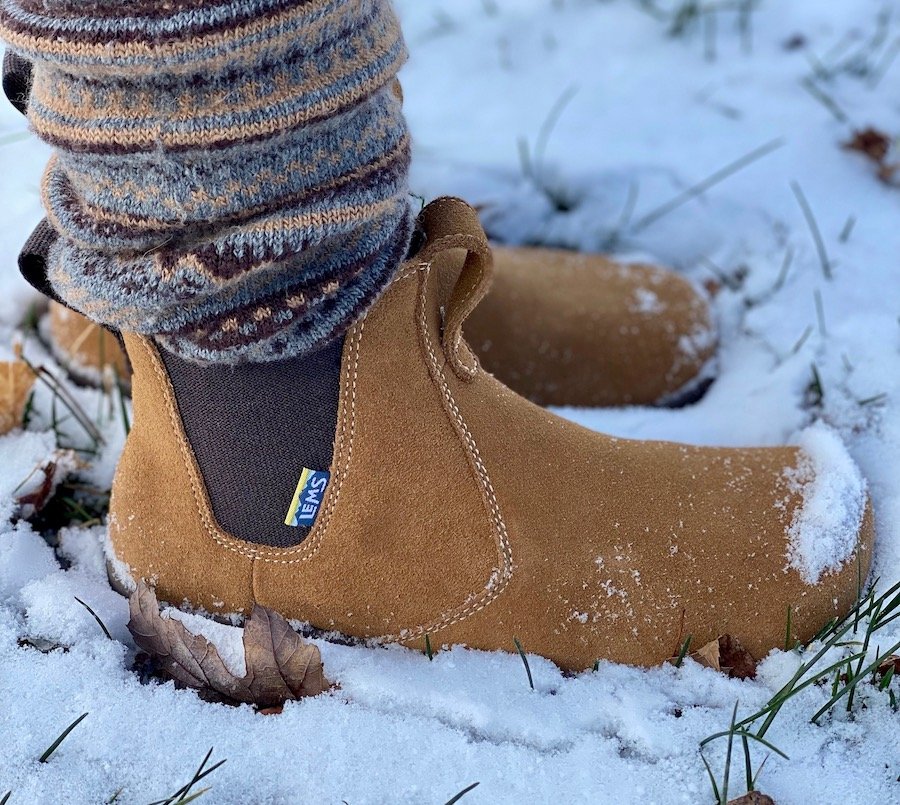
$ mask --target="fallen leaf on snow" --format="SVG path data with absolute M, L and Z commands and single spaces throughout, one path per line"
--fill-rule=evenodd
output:
M 759 792 L 754 791 L 743 796 L 728 803 L 728 805 L 776 805 L 775 801 L 770 797 Z
M 724 635 L 719 640 L 721 670 L 727 673 L 731 678 L 742 679 L 755 679 L 757 672 L 757 663 L 754 657 L 746 649 L 737 638 L 730 635 Z
M 688 656 L 703 666 L 725 674 L 731 678 L 742 679 L 752 679 L 756 677 L 757 663 L 751 654 L 746 650 L 738 639 L 730 635 L 724 635 L 717 640 L 712 641 L 697 651 Z
M 51 498 L 56 484 L 58 466 L 56 462 L 51 461 L 36 470 L 40 475 L 40 481 L 36 488 L 18 497 L 15 502 L 26 512 L 26 517 L 29 517 L 43 508 Z
M 718 672 L 721 671 L 719 640 L 711 642 L 690 656 L 701 665 L 712 669 Z
M 892 147 L 892 141 L 890 137 L 877 129 L 870 127 L 865 129 L 855 131 L 851 140 L 844 144 L 844 148 L 861 153 L 873 161 L 879 164 L 883 163 Z
M 46 506 L 54 496 L 59 486 L 70 474 L 84 466 L 73 450 L 57 450 L 52 459 L 43 464 L 36 465 L 29 475 L 18 487 L 16 501 L 22 517 L 28 519 L 32 517 Z
M 204 637 L 191 633 L 179 620 L 161 617 L 156 594 L 142 581 L 129 599 L 130 616 L 128 627 L 138 646 L 157 662 L 166 675 L 186 686 L 202 692 L 215 694 L 231 702 L 253 704 L 265 709 L 279 707 L 287 701 L 318 695 L 331 687 L 324 676 L 322 659 L 318 648 L 306 643 L 290 626 L 284 618 L 272 611 L 257 605 L 246 622 L 243 634 L 246 668 L 246 675 L 240 679 L 228 669 L 215 646 Z
M 900 656 L 891 656 L 885 658 L 880 664 L 877 670 L 879 676 L 883 677 L 892 669 L 897 676 L 900 677 Z
M 26 404 L 36 379 L 32 370 L 21 360 L 0 362 L 0 435 L 6 434 L 15 428 L 21 425 Z
M 878 178 L 888 184 L 896 184 L 896 175 L 900 169 L 900 163 L 887 160 L 892 151 L 894 143 L 889 136 L 877 129 L 870 127 L 865 129 L 855 131 L 852 139 L 844 144 L 845 149 L 860 153 L 876 165 Z

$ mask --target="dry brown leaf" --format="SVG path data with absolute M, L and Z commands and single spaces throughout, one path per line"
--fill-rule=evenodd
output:
M 883 659 L 877 670 L 879 676 L 883 677 L 893 668 L 896 675 L 900 678 L 900 656 L 893 655 Z
M 182 684 L 208 694 L 214 694 L 233 702 L 253 704 L 263 708 L 277 708 L 287 701 L 318 695 L 331 687 L 325 678 L 319 649 L 304 642 L 282 616 L 257 604 L 245 625 L 243 639 L 247 672 L 243 678 L 238 678 L 227 668 L 218 651 L 205 637 L 193 634 L 179 620 L 161 617 L 155 592 L 142 581 L 129 599 L 130 617 L 128 627 L 138 646 L 159 664 L 164 673 Z
M 719 640 L 714 640 L 690 656 L 703 667 L 711 668 L 716 671 L 721 671 Z
M 776 805 L 775 801 L 770 797 L 759 792 L 754 791 L 743 796 L 728 803 L 728 805 Z
M 16 503 L 26 511 L 29 516 L 42 510 L 52 497 L 56 484 L 58 472 L 58 464 L 54 462 L 49 462 L 38 469 L 42 477 L 39 486 L 35 489 L 20 496 L 16 499 Z
M 882 164 L 890 151 L 892 146 L 892 141 L 890 137 L 882 132 L 872 127 L 855 131 L 851 140 L 844 144 L 844 148 L 860 153 L 878 164 Z
M 720 662 L 721 670 L 726 673 L 732 678 L 741 679 L 755 679 L 757 674 L 757 663 L 755 659 L 736 637 L 725 635 L 719 639 Z
M 746 650 L 738 639 L 730 635 L 724 635 L 717 640 L 712 641 L 697 651 L 688 656 L 702 666 L 723 673 L 732 678 L 741 679 L 752 679 L 756 677 L 757 663 L 751 654 Z
M 22 424 L 22 419 L 27 401 L 36 379 L 32 370 L 21 360 L 0 362 L 0 435 L 6 434 Z

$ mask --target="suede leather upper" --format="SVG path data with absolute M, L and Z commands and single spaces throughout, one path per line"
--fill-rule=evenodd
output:
M 549 249 L 495 247 L 494 289 L 472 313 L 465 325 L 465 334 L 486 369 L 519 394 L 541 405 L 589 407 L 683 403 L 686 392 L 703 392 L 698 382 L 715 353 L 717 337 L 706 298 L 683 277 L 655 266 L 619 264 L 601 256 Z
M 445 322 L 457 310 L 453 291 L 464 254 L 452 248 L 406 264 L 380 302 L 350 331 L 345 345 L 331 487 L 314 529 L 302 546 L 284 551 L 235 540 L 216 524 L 195 458 L 184 436 L 171 388 L 154 347 L 139 337 L 125 336 L 135 370 L 135 422 L 114 487 L 111 537 L 115 552 L 135 576 L 156 580 L 161 597 L 218 612 L 247 611 L 255 601 L 323 629 L 417 645 L 430 633 L 432 645 L 463 643 L 476 648 L 512 650 L 514 638 L 565 668 L 584 669 L 600 658 L 646 665 L 671 657 L 687 634 L 697 646 L 730 632 L 758 657 L 783 642 L 788 605 L 797 639 L 810 638 L 827 620 L 848 610 L 871 560 L 872 514 L 861 524 L 858 553 L 814 588 L 787 561 L 787 529 L 801 499 L 785 473 L 801 459 L 795 449 L 723 450 L 618 440 L 584 430 L 520 398 L 475 364 L 471 373 L 453 365 L 455 347 L 471 368 L 465 345 L 446 338 Z M 447 200 L 442 212 L 467 219 Z

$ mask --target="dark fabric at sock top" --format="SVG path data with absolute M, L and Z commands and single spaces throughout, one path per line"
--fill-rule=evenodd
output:
M 23 247 L 18 259 L 18 265 L 21 273 L 25 280 L 37 290 L 54 301 L 60 301 L 49 282 L 47 275 L 47 263 L 49 251 L 53 244 L 58 238 L 58 234 L 45 218 L 37 227 Z
M 221 528 L 236 538 L 257 544 L 282 548 L 297 546 L 308 536 L 310 528 L 285 526 L 284 522 L 304 468 L 316 471 L 330 471 L 336 434 L 343 337 L 310 354 L 277 362 L 203 365 L 196 364 L 159 348 L 172 383 L 185 430 L 201 470 L 216 518 Z
M 3 57 L 2 78 L 3 91 L 10 103 L 22 114 L 27 114 L 28 104 L 32 81 L 32 70 L 31 63 L 8 50 Z

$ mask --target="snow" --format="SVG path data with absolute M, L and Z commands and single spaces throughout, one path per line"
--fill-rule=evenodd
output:
M 789 531 L 790 541 L 789 554 L 790 564 L 799 570 L 807 583 L 814 586 L 827 571 L 838 571 L 853 555 L 867 505 L 867 486 L 858 468 L 835 432 L 821 422 L 802 432 L 797 440 L 802 452 L 802 460 L 798 467 L 788 469 L 786 475 L 792 492 L 801 495 L 802 503 L 795 513 Z
M 731 446 L 800 445 L 809 473 L 793 477 L 805 503 L 794 525 L 792 562 L 812 580 L 829 571 L 849 549 L 845 537 L 859 520 L 865 483 L 872 498 L 877 534 L 874 572 L 881 591 L 900 579 L 900 226 L 900 189 L 881 182 L 865 157 L 842 148 L 854 130 L 872 125 L 894 137 L 900 132 L 899 65 L 890 57 L 900 29 L 896 0 L 761 2 L 753 15 L 749 53 L 732 11 L 718 12 L 716 30 L 673 37 L 648 8 L 678 8 L 679 2 L 624 0 L 398 0 L 413 59 L 402 77 L 415 144 L 413 184 L 419 195 L 457 194 L 479 205 L 492 236 L 508 241 L 615 250 L 626 259 L 666 262 L 695 283 L 719 285 L 714 304 L 720 338 L 716 382 L 701 402 L 684 410 L 565 410 L 564 416 L 613 435 Z M 72 527 L 50 536 L 16 520 L 16 487 L 63 445 L 79 450 L 88 483 L 107 490 L 124 435 L 117 398 L 79 387 L 72 392 L 100 426 L 106 442 L 98 447 L 71 418 L 52 433 L 51 393 L 38 388 L 30 431 L 0 437 L 0 796 L 12 789 L 10 803 L 97 802 L 144 803 L 167 796 L 187 782 L 209 748 L 228 762 L 204 781 L 213 787 L 201 803 L 441 803 L 478 781 L 463 803 L 543 802 L 690 803 L 713 801 L 697 745 L 727 726 L 736 701 L 740 718 L 763 706 L 802 662 L 796 652 L 775 651 L 761 663 L 757 680 L 739 682 L 693 664 L 644 670 L 601 663 L 596 671 L 567 678 L 547 660 L 528 658 L 537 690 L 531 691 L 520 657 L 456 649 L 428 658 L 402 649 L 351 647 L 318 641 L 335 691 L 272 716 L 208 703 L 171 685 L 145 685 L 131 669 L 134 647 L 125 628 L 128 604 L 108 587 L 102 527 Z M 864 683 L 851 714 L 841 706 L 815 726 L 808 719 L 830 697 L 830 686 L 810 686 L 786 705 L 766 736 L 790 757 L 769 756 L 759 785 L 781 805 L 837 801 L 854 805 L 900 800 L 900 728 L 886 695 Z M 14 256 L 40 217 L 38 185 L 47 153 L 5 104 L 0 112 L 0 157 L 5 217 L 0 232 L 0 347 L 5 353 L 37 297 L 17 276 Z M 243 664 L 239 629 L 208 622 L 202 627 L 236 670 Z M 761 156 L 700 195 L 684 192 L 753 151 Z M 794 187 L 809 201 L 827 253 L 827 274 Z M 90 713 L 45 765 L 35 759 L 81 713 Z M 31 337 L 25 354 L 57 373 L 51 354 Z M 813 74 L 840 114 L 828 108 L 800 83 Z M 720 781 L 726 747 L 717 741 L 704 751 Z M 900 620 L 876 636 L 882 650 L 900 640 Z M 741 756 L 732 771 L 732 795 L 743 793 Z M 90 606 L 113 635 L 108 638 L 76 596 Z M 895 11 L 878 40 L 880 10 Z M 177 616 L 198 630 L 197 616 Z M 754 746 L 754 765 L 767 754 Z

